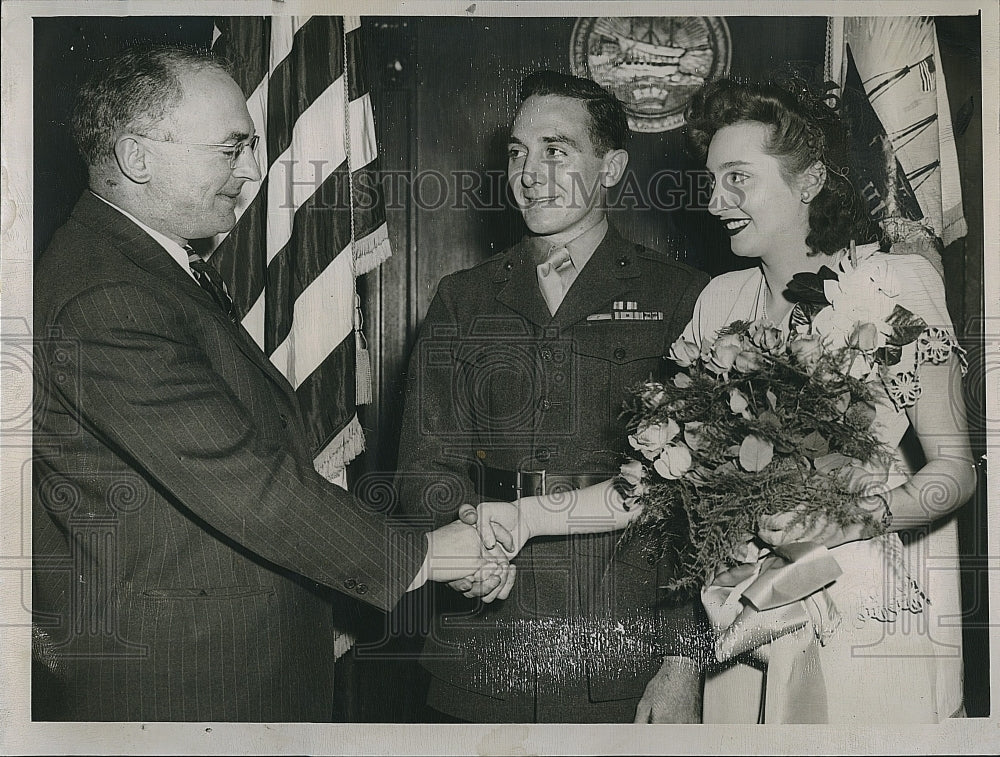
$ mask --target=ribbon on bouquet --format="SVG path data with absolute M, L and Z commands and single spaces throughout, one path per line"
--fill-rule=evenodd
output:
M 811 542 L 799 542 L 771 548 L 772 553 L 757 562 L 760 566 L 755 580 L 743 590 L 742 597 L 756 609 L 762 611 L 786 605 L 805 598 L 827 586 L 841 576 L 843 570 L 825 546 Z
M 721 662 L 748 651 L 754 652 L 757 658 L 766 663 L 767 650 L 756 652 L 757 648 L 810 624 L 821 639 L 833 629 L 839 619 L 836 608 L 822 590 L 843 574 L 839 564 L 824 546 L 809 541 L 779 546 L 760 553 L 756 562 L 743 564 L 717 575 L 712 584 L 702 589 L 702 601 L 716 634 L 716 657 Z M 810 602 L 800 602 L 812 597 Z
M 724 572 L 702 591 L 702 601 L 716 634 L 715 653 L 719 662 L 726 662 L 745 653 L 768 667 L 765 723 L 820 723 L 826 720 L 827 707 L 823 674 L 819 656 L 819 645 L 839 625 L 839 613 L 824 588 L 843 574 L 840 566 L 823 545 L 804 542 L 776 547 L 755 561 Z

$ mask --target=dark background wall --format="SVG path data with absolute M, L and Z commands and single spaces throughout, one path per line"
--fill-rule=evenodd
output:
M 366 331 L 373 354 L 374 402 L 361 410 L 370 448 L 352 467 L 352 479 L 363 496 L 366 482 L 382 480 L 395 468 L 404 372 L 409 349 L 441 276 L 479 262 L 518 239 L 524 228 L 505 199 L 506 130 L 517 104 L 517 82 L 532 69 L 547 68 L 570 72 L 570 40 L 575 18 L 368 17 L 362 21 L 385 185 L 393 258 L 358 282 L 365 301 Z M 34 250 L 41 251 L 85 187 L 85 172 L 66 131 L 74 88 L 99 60 L 132 41 L 155 40 L 209 45 L 213 21 L 206 17 L 62 18 L 35 19 Z M 972 370 L 966 382 L 974 449 L 985 452 L 985 370 L 981 345 L 983 336 L 982 142 L 979 22 L 976 17 L 937 19 L 938 33 L 953 114 L 972 108 L 966 128 L 956 135 L 969 233 L 944 253 L 950 311 L 971 357 Z M 825 42 L 824 17 L 730 17 L 733 75 L 754 76 L 789 63 L 821 71 Z M 728 251 L 728 243 L 705 212 L 685 204 L 672 209 L 623 208 L 612 213 L 612 222 L 634 240 L 665 250 L 714 275 L 741 265 Z M 422 678 L 409 658 L 416 645 L 411 637 L 376 650 L 397 657 L 393 662 L 355 661 L 346 664 L 345 718 L 380 721 L 406 721 L 418 717 L 411 702 L 420 696 Z M 986 589 L 985 479 L 976 498 L 962 513 L 967 671 L 967 705 L 971 715 L 989 713 Z M 696 169 L 684 149 L 682 130 L 635 135 L 630 144 L 630 168 L 640 188 L 660 169 Z

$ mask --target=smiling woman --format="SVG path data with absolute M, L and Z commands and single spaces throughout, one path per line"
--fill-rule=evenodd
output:
M 864 378 L 875 394 L 873 431 L 896 454 L 887 468 L 871 467 L 869 484 L 878 483 L 879 493 L 865 506 L 879 512 L 891 533 L 860 535 L 820 517 L 804 521 L 785 514 L 762 518 L 756 535 L 765 548 L 810 541 L 827 547 L 844 573 L 815 598 L 830 616 L 810 623 L 796 647 L 794 633 L 770 643 L 786 631 L 764 611 L 743 618 L 726 633 L 743 637 L 743 649 L 767 648 L 771 659 L 763 687 L 758 672 L 734 663 L 707 679 L 705 694 L 705 723 L 756 719 L 759 702 L 764 722 L 939 722 L 962 709 L 960 629 L 944 628 L 940 618 L 960 615 L 957 563 L 929 574 L 911 573 L 929 555 L 958 554 L 955 511 L 972 496 L 975 481 L 960 382 L 965 357 L 958 347 L 944 300 L 943 282 L 925 258 L 914 255 L 887 255 L 869 242 L 879 235 L 847 178 L 846 130 L 836 111 L 799 81 L 756 85 L 723 80 L 708 85 L 693 99 L 689 114 L 691 141 L 701 151 L 716 181 L 710 211 L 722 220 L 736 254 L 757 259 L 760 267 L 716 277 L 701 295 L 684 337 L 696 344 L 709 343 L 732 321 L 756 321 L 780 327 L 793 346 L 817 339 L 831 349 L 848 334 L 895 333 L 902 307 L 926 327 L 921 336 L 868 352 L 876 369 Z M 819 272 L 825 280 L 823 302 L 813 309 L 799 303 L 789 282 Z M 898 448 L 908 426 L 920 442 L 925 463 L 914 467 Z M 945 334 L 948 348 L 934 355 L 918 346 L 938 332 Z M 850 314 L 839 335 L 831 332 L 829 315 Z M 898 388 L 915 380 L 923 391 L 903 392 Z M 838 295 L 852 283 L 856 287 L 848 303 Z M 810 675 L 802 666 L 806 658 L 823 676 Z M 888 303 L 874 316 L 871 302 Z M 706 606 L 712 615 L 714 599 L 706 592 Z M 905 547 L 896 531 L 909 531 Z

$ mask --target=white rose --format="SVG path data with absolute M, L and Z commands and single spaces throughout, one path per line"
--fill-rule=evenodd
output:
M 653 424 L 642 429 L 635 434 L 628 437 L 629 444 L 635 449 L 640 452 L 649 460 L 655 459 L 669 442 L 680 432 L 679 426 L 672 418 L 665 423 Z
M 655 471 L 665 479 L 679 479 L 691 468 L 692 458 L 689 449 L 683 445 L 671 445 L 666 447 L 658 458 L 653 463 Z

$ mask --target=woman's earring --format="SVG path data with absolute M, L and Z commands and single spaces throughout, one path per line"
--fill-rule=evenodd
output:
M 808 204 L 810 200 L 810 197 L 808 192 L 804 191 L 800 193 L 801 200 L 802 202 Z

